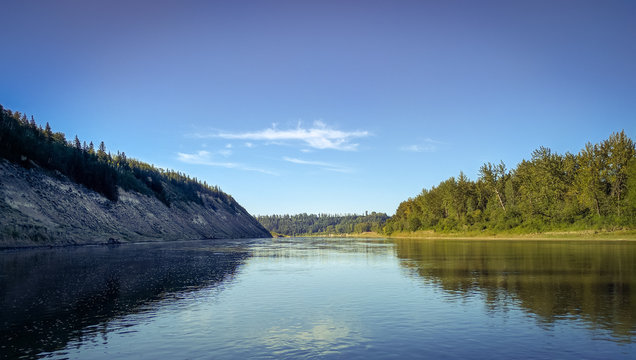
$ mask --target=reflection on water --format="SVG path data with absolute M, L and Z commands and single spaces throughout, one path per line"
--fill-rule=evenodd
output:
M 0 252 L 0 358 L 106 359 L 211 358 L 258 358 L 281 359 L 314 358 L 361 359 L 412 358 L 479 359 L 633 359 L 636 351 L 636 299 L 631 291 L 636 285 L 636 242 L 574 242 L 332 239 L 326 238 L 286 238 L 272 239 L 125 245 L 117 247 L 88 247 L 10 251 Z
M 391 243 L 381 239 L 372 240 L 368 239 L 346 238 L 335 238 L 309 237 L 307 238 L 297 237 L 295 238 L 282 238 L 274 239 L 273 243 L 257 244 L 250 247 L 253 257 L 274 258 L 291 258 L 298 259 L 305 258 L 318 259 L 322 258 L 327 259 L 347 254 L 354 254 L 362 256 L 368 259 L 372 259 L 376 256 L 380 256 L 393 255 L 392 247 Z
M 308 353 L 317 356 L 337 355 L 339 352 L 360 340 L 357 336 L 355 336 L 347 324 L 343 322 L 339 323 L 330 318 L 324 319 L 316 323 L 310 323 L 306 327 L 284 328 L 277 326 L 271 327 L 263 337 L 263 343 L 269 348 L 273 350 L 273 355 L 283 357 L 301 356 Z
M 564 319 L 580 319 L 586 321 L 591 328 L 598 327 L 611 331 L 618 340 L 629 341 L 636 335 L 636 245 L 632 242 L 594 242 L 519 241 L 395 240 L 397 256 L 403 260 L 402 264 L 427 281 L 437 284 L 449 294 L 463 297 L 472 295 L 476 292 L 482 294 L 491 310 L 500 310 L 512 304 L 517 305 L 538 316 L 540 320 L 548 324 Z
M 223 243 L 185 242 L 160 244 L 142 244 L 110 247 L 100 246 L 24 250 L 0 252 L 0 341 L 0 351 L 5 358 L 32 357 L 39 353 L 53 351 L 65 346 L 68 342 L 79 342 L 95 334 L 124 330 L 134 324 L 120 322 L 118 326 L 124 329 L 108 328 L 105 321 L 132 313 L 143 313 L 153 308 L 153 303 L 187 296 L 204 287 L 218 286 L 237 270 L 247 254 L 235 246 L 223 248 Z

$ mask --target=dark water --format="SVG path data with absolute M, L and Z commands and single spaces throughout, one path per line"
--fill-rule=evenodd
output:
M 413 240 L 323 239 L 314 238 L 219 241 L 11 251 L 0 251 L 0 352 L 2 358 L 111 359 L 341 358 L 526 359 L 636 359 L 636 242 L 601 242 Z

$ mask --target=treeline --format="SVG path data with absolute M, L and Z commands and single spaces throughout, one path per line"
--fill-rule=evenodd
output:
M 341 215 L 319 214 L 277 215 L 259 216 L 255 218 L 268 230 L 274 233 L 291 236 L 318 234 L 343 234 L 348 233 L 381 232 L 385 224 L 389 217 L 384 213 L 371 212 L 364 215 Z
M 112 201 L 117 201 L 119 196 L 118 187 L 155 197 L 167 205 L 180 200 L 201 203 L 200 193 L 212 195 L 233 208 L 238 205 L 231 196 L 224 193 L 216 186 L 211 186 L 179 172 L 161 169 L 149 164 L 127 157 L 125 153 L 119 152 L 114 156 L 107 152 L 103 141 L 96 149 L 93 143 L 81 142 L 77 135 L 72 141 L 68 141 L 62 132 L 53 132 L 48 122 L 44 128 L 36 123 L 33 117 L 28 118 L 25 114 L 5 109 L 0 104 L 0 157 L 27 167 L 37 165 L 49 170 L 57 171 L 78 183 L 103 195 Z
M 530 160 L 524 160 L 510 171 L 502 161 L 498 164 L 487 163 L 481 167 L 479 178 L 475 181 L 470 180 L 461 172 L 457 178 L 452 177 L 429 189 L 424 189 L 420 194 L 401 203 L 395 214 L 387 223 L 384 229 L 388 235 L 396 231 L 432 230 L 445 232 L 485 230 L 529 232 L 568 229 L 573 230 L 599 228 L 632 227 L 636 226 L 636 153 L 633 141 L 622 131 L 597 144 L 588 143 L 578 154 L 558 154 L 545 147 L 541 147 L 533 152 Z

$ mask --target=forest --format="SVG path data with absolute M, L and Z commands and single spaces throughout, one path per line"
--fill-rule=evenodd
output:
M 231 196 L 223 192 L 216 186 L 211 186 L 179 172 L 157 168 L 152 165 L 127 157 L 123 151 L 113 155 L 107 151 L 103 140 L 96 149 L 93 142 L 82 142 L 77 136 L 72 140 L 68 141 L 62 132 L 53 132 L 48 122 L 43 127 L 35 122 L 33 116 L 29 118 L 24 114 L 4 108 L 0 104 L 0 157 L 28 168 L 38 166 L 53 172 L 58 172 L 78 183 L 103 195 L 111 201 L 118 201 L 118 187 L 155 197 L 168 206 L 177 201 L 202 202 L 200 194 L 205 193 L 219 199 L 232 208 L 239 206 Z
M 558 154 L 546 147 L 540 147 L 532 153 L 529 160 L 524 160 L 511 170 L 503 162 L 483 164 L 477 180 L 471 180 L 462 172 L 456 177 L 451 177 L 400 204 L 394 216 L 374 212 L 363 215 L 348 215 L 308 214 L 258 216 L 258 221 L 271 232 L 287 235 L 331 234 L 374 232 L 388 234 L 426 230 L 441 232 L 459 232 L 482 231 L 523 233 L 559 230 L 614 229 L 636 227 L 636 152 L 634 142 L 622 131 L 610 135 L 607 139 L 597 144 L 588 143 L 577 153 Z M 237 204 L 233 198 L 218 188 L 178 172 L 157 168 L 152 165 L 127 157 L 124 152 L 109 153 L 103 141 L 97 147 L 91 142 L 83 142 L 77 137 L 68 141 L 63 133 L 53 131 L 48 123 L 43 127 L 24 114 L 5 109 L 0 104 L 0 157 L 28 168 L 38 166 L 66 176 L 74 181 L 102 194 L 112 201 L 117 201 L 119 188 L 155 197 L 168 206 L 177 201 L 191 201 L 201 203 L 200 193 L 208 193 L 234 208 Z
M 320 234 L 339 234 L 352 233 L 375 232 L 380 233 L 389 217 L 384 213 L 371 212 L 364 215 L 342 215 L 320 214 L 277 215 L 259 216 L 256 217 L 261 224 L 272 233 L 289 236 Z
M 588 143 L 576 154 L 559 154 L 546 147 L 540 147 L 531 154 L 530 160 L 524 160 L 511 170 L 503 162 L 483 164 L 477 181 L 470 180 L 462 172 L 456 177 L 452 177 L 429 189 L 423 189 L 420 194 L 401 203 L 384 228 L 386 234 L 424 230 L 432 230 L 438 232 L 500 231 L 525 233 L 559 230 L 608 229 L 633 228 L 636 224 L 636 155 L 634 142 L 623 131 L 613 134 L 607 139 L 597 144 Z

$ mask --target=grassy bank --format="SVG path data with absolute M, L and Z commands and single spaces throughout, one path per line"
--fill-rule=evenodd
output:
M 446 238 L 453 239 L 518 239 L 541 240 L 636 240 L 636 229 L 619 229 L 615 230 L 584 230 L 562 231 L 553 231 L 538 233 L 489 232 L 485 231 L 460 232 L 444 233 L 430 231 L 402 232 L 395 232 L 387 237 L 394 238 L 411 238 L 442 239 Z
M 322 237 L 345 238 L 397 238 L 430 239 L 463 239 L 486 240 L 520 239 L 537 240 L 631 240 L 636 241 L 636 229 L 618 229 L 616 230 L 584 230 L 562 231 L 554 231 L 539 233 L 524 233 L 524 234 L 508 232 L 486 232 L 482 231 L 442 233 L 431 231 L 401 232 L 395 232 L 390 235 L 372 232 L 341 234 L 315 234 L 297 235 L 300 237 Z

